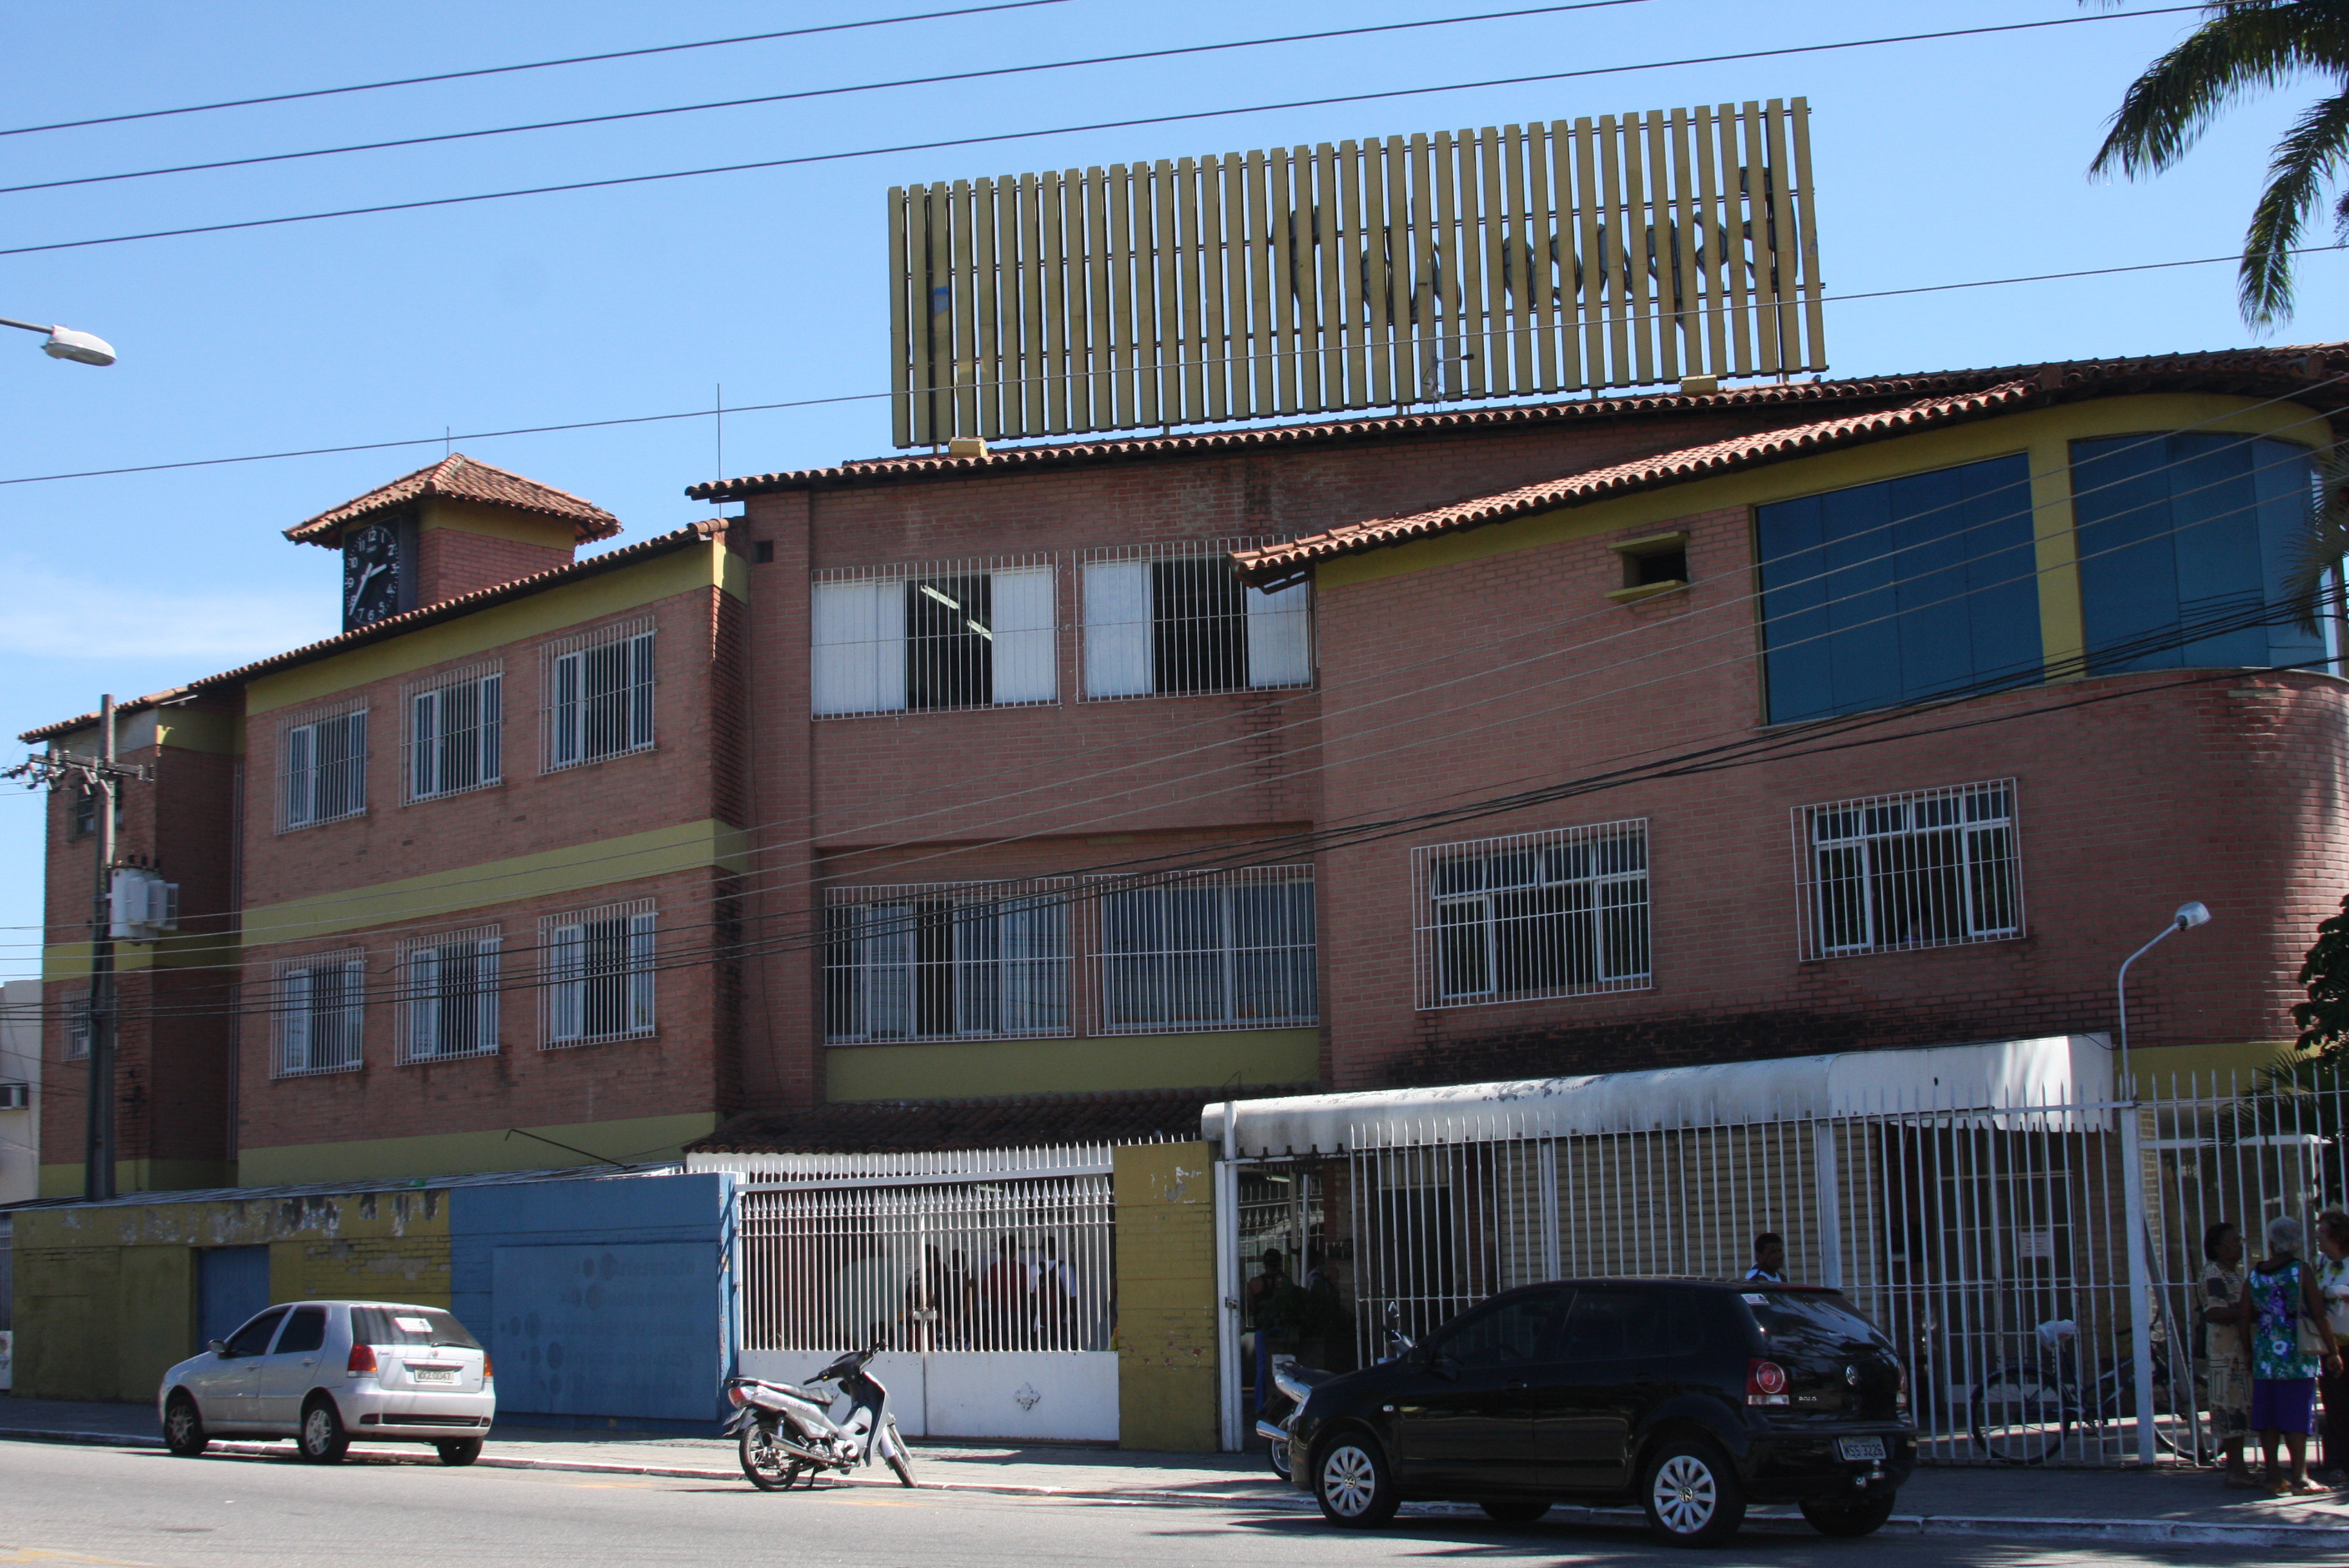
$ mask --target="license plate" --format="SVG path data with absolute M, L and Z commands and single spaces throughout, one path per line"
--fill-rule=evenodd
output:
M 1846 1460 L 1867 1460 L 1882 1461 L 1887 1457 L 1884 1440 L 1878 1437 L 1845 1438 L 1837 1439 L 1837 1447 L 1840 1457 Z
M 412 1379 L 419 1383 L 441 1384 L 456 1384 L 460 1372 L 455 1368 L 410 1367 Z

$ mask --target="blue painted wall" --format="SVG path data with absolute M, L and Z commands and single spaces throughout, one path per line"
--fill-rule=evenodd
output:
M 717 1172 L 662 1176 L 597 1178 L 457 1189 L 450 1195 L 452 1309 L 488 1347 L 495 1362 L 500 1418 L 554 1425 L 628 1425 L 706 1431 L 722 1411 L 722 1380 L 731 1367 L 729 1206 L 730 1177 Z

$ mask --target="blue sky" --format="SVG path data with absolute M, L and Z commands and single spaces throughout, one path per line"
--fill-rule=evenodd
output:
M 2038 32 L 1650 70 L 1589 80 L 1264 114 L 203 236 L 0 257 L 0 315 L 67 323 L 111 339 L 122 362 L 104 371 L 47 361 L 29 334 L 0 334 L 0 479 L 405 438 L 429 446 L 0 489 L 0 732 L 23 728 L 224 668 L 336 630 L 336 559 L 278 531 L 440 455 L 439 434 L 709 407 L 719 384 L 730 405 L 876 391 L 886 369 L 882 193 L 893 183 L 1459 126 L 1804 94 L 1812 100 L 1825 278 L 1832 294 L 2224 253 L 2237 246 L 2268 146 L 2314 82 L 2235 111 L 2177 172 L 2143 184 L 2092 184 L 2084 171 L 2125 83 L 2192 23 L 2132 0 L 2110 18 Z M 1312 96 L 1858 38 L 1942 26 L 2106 15 L 2069 0 L 1972 0 L 1966 5 L 1644 0 L 1606 10 L 912 89 L 0 197 L 0 248 L 339 207 Z M 0 185 L 1030 61 L 1508 8 L 1458 0 L 1195 0 L 1176 8 L 1076 0 L 1039 9 L 0 139 Z M 410 0 L 395 6 L 20 1 L 10 8 L 12 72 L 0 123 L 25 124 L 923 10 L 950 3 L 526 6 Z M 1830 305 L 1834 375 L 2231 346 L 2258 341 L 2235 315 L 2230 268 L 2205 268 Z M 709 513 L 681 490 L 721 470 L 711 420 L 463 442 L 467 452 L 595 499 L 640 538 Z M 754 472 L 885 451 L 885 405 L 855 402 L 726 419 L 723 472 Z M 0 972 L 28 974 L 41 892 L 38 798 L 0 791 Z M 2299 315 L 2275 341 L 2349 338 L 2349 260 L 2304 260 Z

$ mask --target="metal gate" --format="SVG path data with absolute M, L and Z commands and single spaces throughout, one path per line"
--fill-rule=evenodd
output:
M 801 1379 L 843 1351 L 881 1344 L 874 1366 L 909 1436 L 1109 1440 L 1117 1438 L 1113 1219 L 1109 1145 L 898 1155 L 720 1156 L 746 1179 L 737 1196 L 741 1265 L 737 1277 L 740 1363 L 746 1375 Z
M 2142 1457 L 2196 1463 L 2209 1454 L 2198 1367 L 2203 1228 L 2222 1216 L 2241 1225 L 2256 1257 L 2264 1219 L 2286 1212 L 2304 1222 L 2343 1196 L 2344 1093 L 2338 1083 L 2282 1094 L 2264 1083 L 2186 1086 L 2142 1101 L 1886 1107 L 1859 1115 L 1753 1117 L 1702 1125 L 1569 1136 L 1522 1136 L 1502 1119 L 1444 1122 L 1350 1136 L 1345 1153 L 1310 1161 L 1239 1162 L 1313 1191 L 1322 1218 L 1313 1236 L 1352 1316 L 1354 1359 L 1375 1359 L 1390 1314 L 1414 1337 L 1495 1291 L 1547 1278 L 1649 1274 L 1738 1278 L 1751 1264 L 1758 1233 L 1783 1236 L 1789 1279 L 1838 1287 L 1890 1337 L 1906 1367 L 1926 1462 L 2116 1464 Z M 2149 1387 L 2149 1423 L 2139 1423 L 2138 1387 Z

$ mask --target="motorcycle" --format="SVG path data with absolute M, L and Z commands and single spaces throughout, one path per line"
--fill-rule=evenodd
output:
M 1295 1418 L 1313 1388 L 1340 1375 L 1333 1371 L 1300 1367 L 1294 1357 L 1276 1355 L 1270 1358 L 1272 1390 L 1255 1423 L 1255 1433 L 1268 1441 L 1268 1456 L 1272 1472 L 1283 1481 L 1291 1480 L 1291 1437 Z M 1412 1341 L 1402 1333 L 1400 1307 L 1390 1302 L 1385 1319 L 1386 1354 L 1380 1358 L 1381 1363 L 1399 1359 L 1412 1348 Z
M 747 1478 L 761 1491 L 788 1491 L 796 1483 L 812 1487 L 818 1474 L 844 1473 L 869 1463 L 877 1450 L 904 1488 L 916 1486 L 912 1461 L 888 1407 L 888 1391 L 867 1369 L 881 1345 L 845 1354 L 799 1386 L 739 1376 L 727 1379 L 726 1395 L 735 1409 L 722 1429 L 738 1437 L 740 1465 Z M 837 1422 L 830 1409 L 842 1395 L 852 1402 Z

